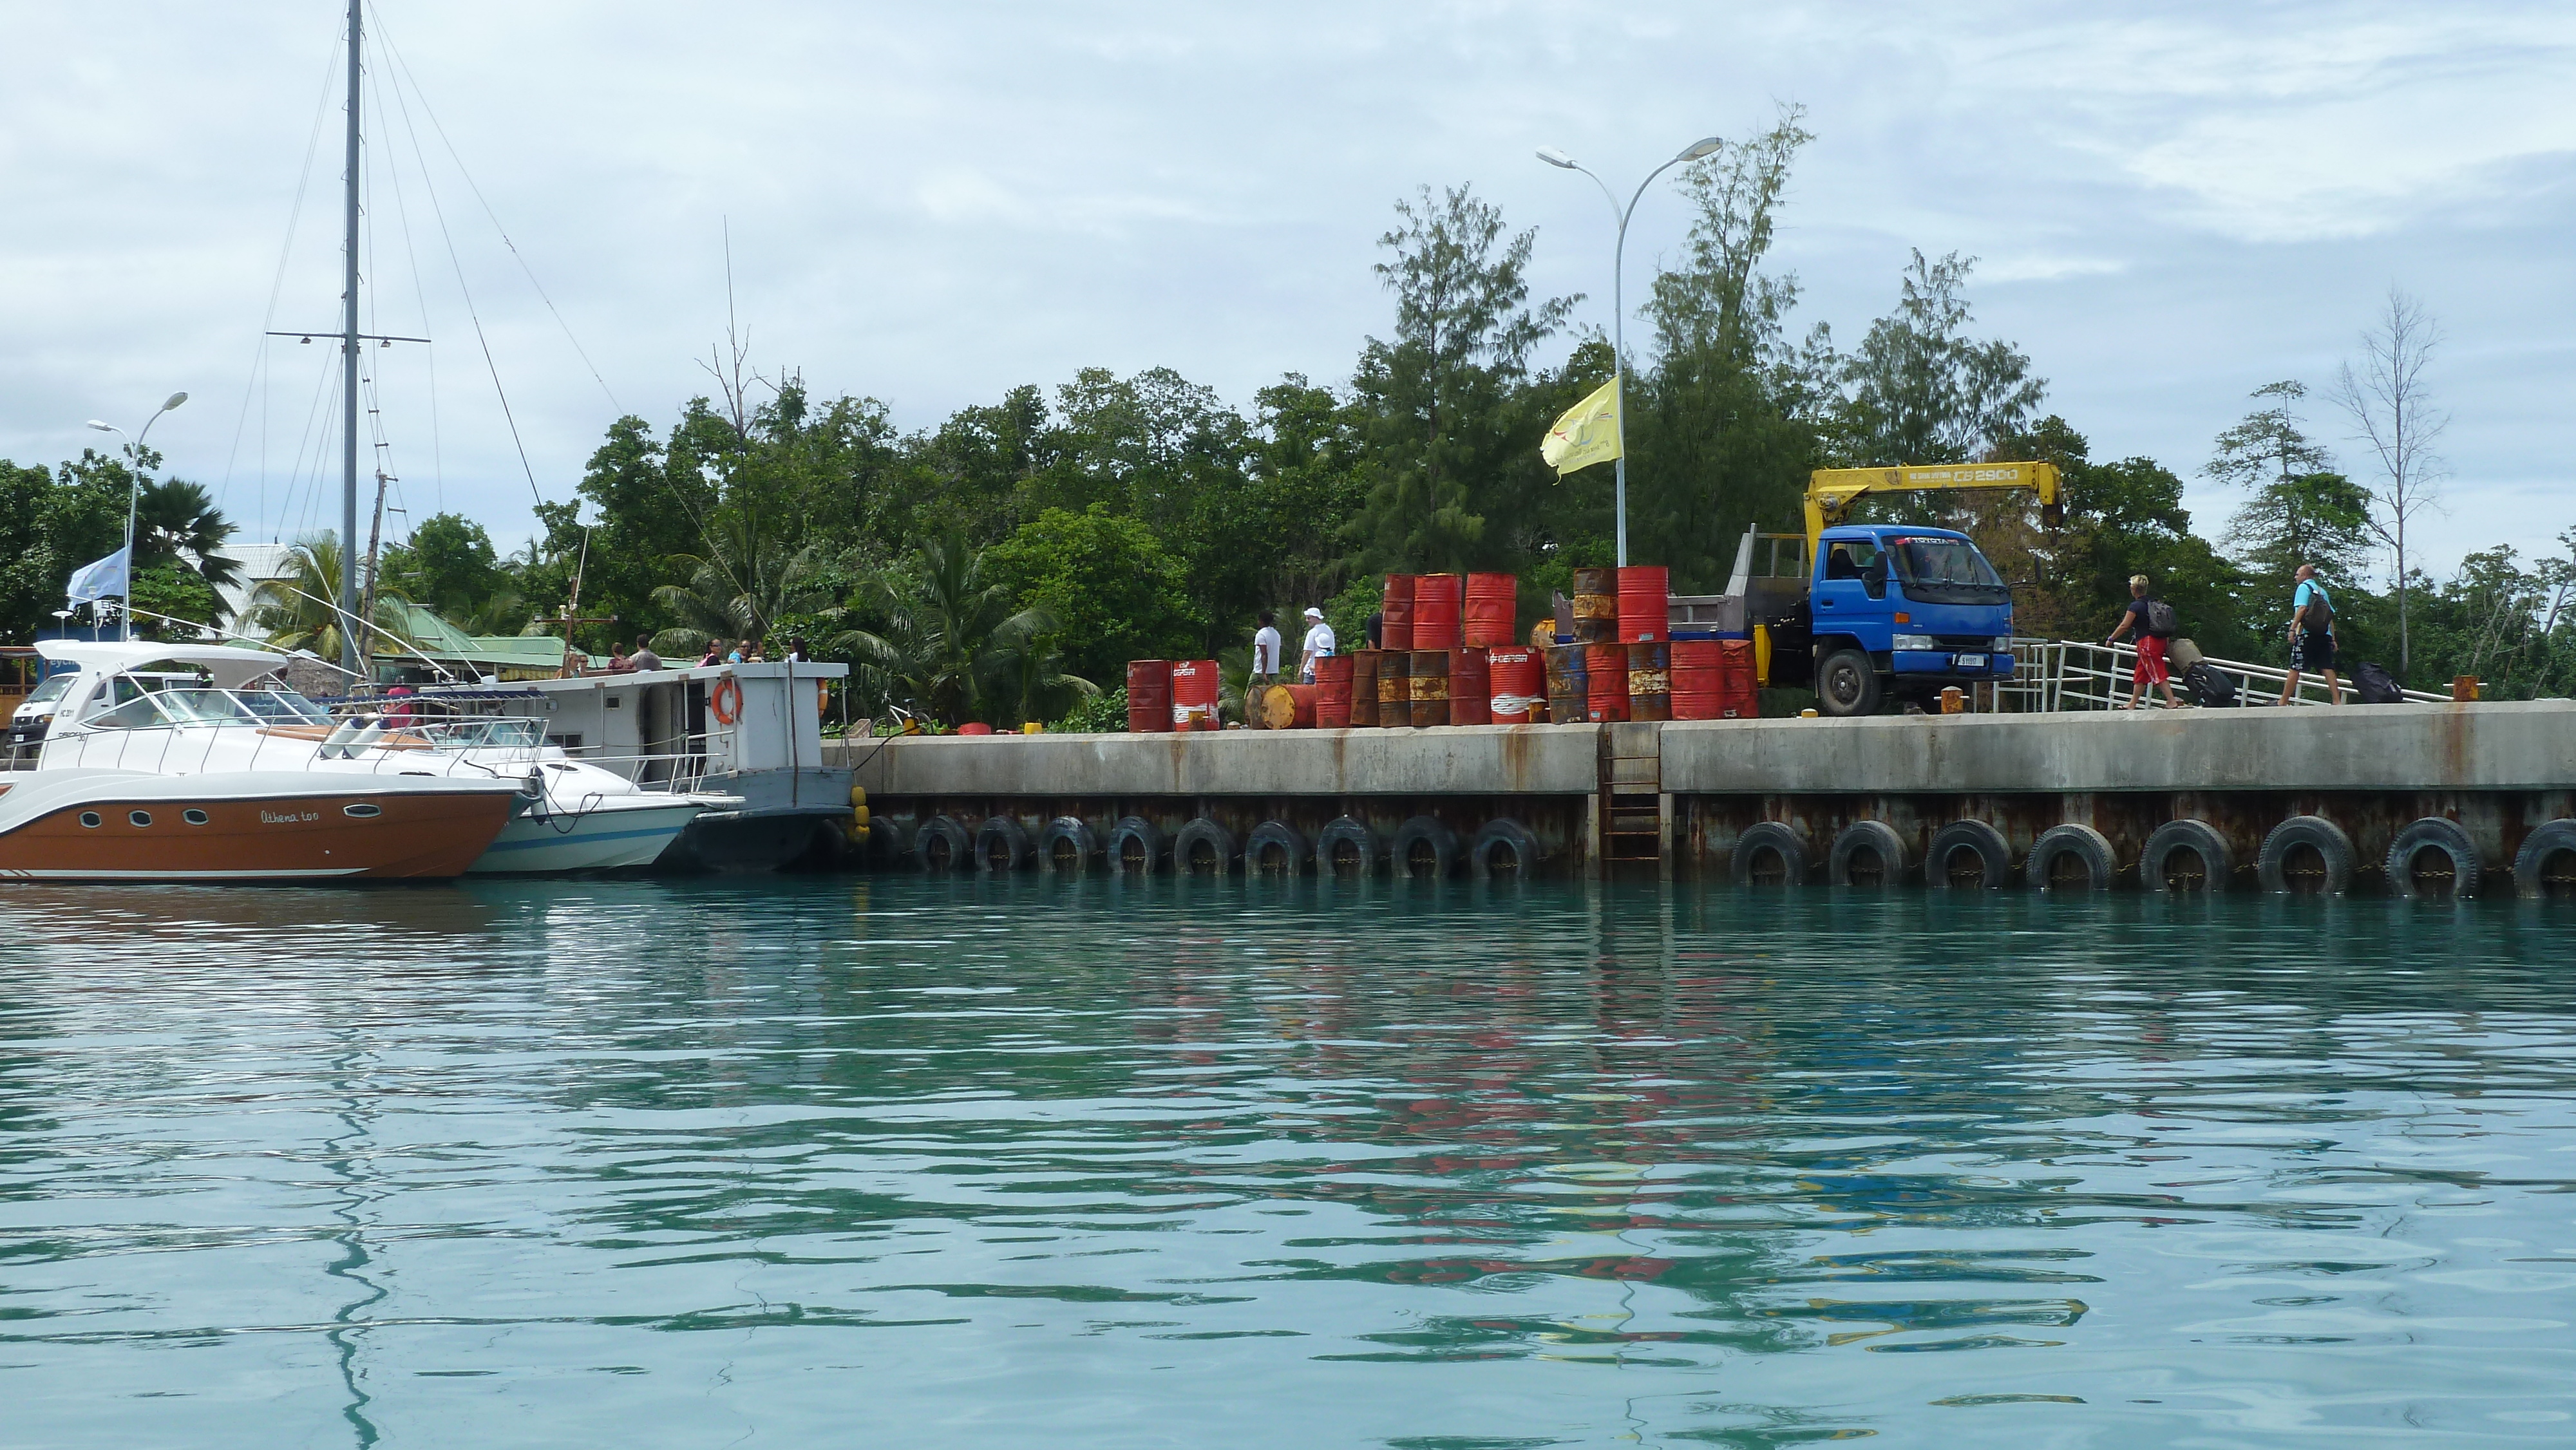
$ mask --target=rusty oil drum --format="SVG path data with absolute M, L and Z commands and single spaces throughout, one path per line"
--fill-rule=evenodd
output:
M 1410 651 L 1408 670 L 1410 724 L 1416 729 L 1449 724 L 1449 652 L 1444 649 Z
M 1544 650 L 1545 688 L 1548 700 L 1549 720 L 1559 724 L 1581 723 L 1589 719 L 1587 647 L 1580 643 L 1549 646 Z
M 1404 728 L 1410 724 L 1411 701 L 1409 677 L 1411 657 L 1409 651 L 1391 650 L 1380 651 L 1376 685 L 1377 710 L 1376 723 L 1380 728 Z
M 1383 656 L 1380 650 L 1360 649 L 1352 652 L 1348 657 L 1352 662 L 1347 705 L 1347 724 L 1354 728 L 1372 728 L 1379 722 L 1378 695 L 1379 662 Z
M 1575 641 L 1579 643 L 1603 643 L 1618 639 L 1618 615 L 1617 570 L 1608 568 L 1575 570 L 1572 609 Z
M 1671 645 L 1667 640 L 1626 644 L 1627 686 L 1630 719 L 1638 721 L 1666 721 L 1671 715 Z

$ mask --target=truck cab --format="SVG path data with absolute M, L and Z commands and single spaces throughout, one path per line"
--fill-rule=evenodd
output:
M 1814 685 L 1821 713 L 1842 716 L 1874 714 L 1889 696 L 1927 698 L 1946 685 L 1966 686 L 2011 677 L 2012 606 L 2009 588 L 1968 537 L 1954 531 L 1905 524 L 1843 524 L 1823 530 L 1813 552 L 1807 602 Z

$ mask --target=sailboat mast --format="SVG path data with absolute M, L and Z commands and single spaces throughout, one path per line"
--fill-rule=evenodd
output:
M 361 669 L 356 610 L 359 606 L 355 541 L 357 506 L 359 327 L 359 260 L 361 109 L 361 0 L 349 0 L 348 24 L 344 271 L 343 386 L 344 493 L 340 539 L 341 572 L 340 595 L 343 667 L 355 673 Z

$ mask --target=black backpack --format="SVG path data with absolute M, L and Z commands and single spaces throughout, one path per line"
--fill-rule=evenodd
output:
M 2357 701 L 2362 704 L 2390 704 L 2403 702 L 2403 694 L 2398 684 L 2382 665 L 2372 662 L 2361 662 L 2354 668 L 2353 679 Z
M 2184 687 L 2199 706 L 2211 708 L 2239 707 L 2241 703 L 2237 683 L 2233 678 L 2206 661 L 2192 665 L 2182 676 Z
M 2301 627 L 2306 631 L 2324 633 L 2330 631 L 2333 620 L 2333 605 L 2325 589 L 2311 581 L 2311 595 Z
M 2151 636 L 2168 640 L 2178 632 L 2178 617 L 2171 604 L 2159 599 L 2146 600 L 2144 612 L 2144 632 Z

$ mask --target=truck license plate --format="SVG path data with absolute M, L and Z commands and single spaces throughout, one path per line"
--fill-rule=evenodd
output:
M 1988 663 L 1988 655 L 1980 653 L 1964 653 L 1956 656 L 1956 665 L 1960 668 L 1984 668 Z

